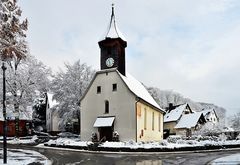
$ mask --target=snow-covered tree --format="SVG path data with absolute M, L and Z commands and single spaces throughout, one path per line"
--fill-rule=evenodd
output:
M 214 136 L 215 134 L 215 136 L 221 133 L 224 129 L 219 123 L 217 124 L 215 124 L 211 122 L 208 122 L 205 124 L 198 130 L 193 133 L 195 135 L 210 136 Z
M 239 112 L 234 115 L 230 117 L 229 116 L 228 122 L 230 127 L 231 127 L 235 130 L 239 131 L 240 129 L 240 112 Z
M 65 64 L 66 70 L 67 71 L 64 71 L 60 70 L 59 72 L 55 74 L 53 79 L 52 81 L 51 90 L 53 93 L 53 99 L 55 99 L 59 104 L 56 105 L 53 109 L 53 110 L 57 110 L 60 116 L 61 120 L 59 124 L 60 128 L 60 129 L 64 130 L 65 129 L 65 125 L 69 120 L 70 119 L 75 118 L 79 118 L 80 102 L 80 98 L 81 98 L 94 75 L 95 71 L 88 66 L 84 63 L 80 63 L 80 59 L 73 64 L 73 65 L 69 64 Z
M 185 98 L 180 94 L 171 90 L 161 90 L 158 88 L 154 87 L 150 87 L 146 89 L 148 89 L 148 91 L 156 101 L 162 108 L 165 108 L 169 106 L 169 103 L 173 103 L 174 105 L 183 104 L 187 102 L 191 104 L 191 100 Z
M 16 104 L 19 109 L 17 110 L 23 111 L 25 110 L 27 106 L 29 106 L 33 105 L 35 99 L 38 95 L 38 92 L 43 93 L 47 92 L 50 85 L 50 82 L 51 70 L 45 66 L 42 62 L 40 62 L 32 56 L 28 56 L 20 63 L 22 64 L 18 65 L 18 70 L 17 75 L 12 69 L 8 69 L 11 67 L 7 65 L 6 76 L 6 83 L 8 100 L 8 104 Z M 0 90 L 1 94 L 2 90 Z
M 169 103 L 173 103 L 173 105 L 177 105 L 181 104 L 188 103 L 193 111 L 201 111 L 204 109 L 214 109 L 216 112 L 219 119 L 219 126 L 220 124 L 222 128 L 223 127 L 225 126 L 226 110 L 223 108 L 210 103 L 204 103 L 192 101 L 191 99 L 183 97 L 182 95 L 174 91 L 170 90 L 161 90 L 158 88 L 154 87 L 150 87 L 148 88 L 147 88 L 149 93 L 150 93 L 155 100 L 160 106 L 160 107 L 165 108 L 169 106 Z
M 8 73 L 11 73 L 11 79 L 12 80 L 8 79 L 8 84 L 10 80 L 11 82 L 11 92 L 13 96 L 13 102 L 15 111 L 19 111 L 19 105 L 20 103 L 18 99 L 18 93 L 19 91 L 17 82 L 19 77 L 18 72 L 18 67 L 20 63 L 28 54 L 28 49 L 26 40 L 26 32 L 28 27 L 28 23 L 27 19 L 21 20 L 21 16 L 22 12 L 20 8 L 17 4 L 17 0 L 1 0 L 0 7 L 0 55 L 2 60 L 6 61 L 8 65 L 7 70 L 8 68 Z

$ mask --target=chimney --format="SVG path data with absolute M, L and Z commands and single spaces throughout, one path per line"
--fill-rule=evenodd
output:
M 170 112 L 171 110 L 175 108 L 173 108 L 173 103 L 169 103 L 169 107 L 168 108 Z

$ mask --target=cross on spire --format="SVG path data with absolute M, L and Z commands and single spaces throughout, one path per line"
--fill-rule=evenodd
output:
M 114 15 L 114 3 L 112 3 L 112 18 Z

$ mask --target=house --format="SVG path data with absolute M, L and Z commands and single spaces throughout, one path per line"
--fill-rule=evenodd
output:
M 193 131 L 199 130 L 206 121 L 204 117 L 202 112 L 196 112 L 192 113 L 183 115 L 179 121 L 174 128 L 176 130 L 176 134 L 179 135 L 187 136 L 187 137 L 191 136 Z
M 212 108 L 208 109 L 204 109 L 201 111 L 203 114 L 207 122 L 212 122 L 213 124 L 217 124 L 219 120 L 218 115 L 217 117 L 216 111 Z
M 21 137 L 24 136 L 31 135 L 32 123 L 32 107 L 30 106 L 27 107 L 26 111 L 21 111 L 18 113 L 14 113 L 14 109 L 12 105 L 7 105 L 7 112 L 6 116 L 7 120 L 7 135 L 8 137 L 21 136 Z M 0 112 L 0 134 L 2 137 L 3 133 L 3 124 L 4 120 L 3 115 L 1 110 Z
M 165 138 L 169 136 L 170 135 L 176 135 L 176 131 L 175 127 L 178 123 L 183 115 L 188 114 L 194 113 L 190 107 L 187 103 L 174 106 L 170 103 L 166 113 L 164 116 L 164 126 Z
M 116 140 L 116 134 L 120 141 L 124 141 L 133 140 L 137 142 L 140 141 L 160 141 L 163 137 L 163 116 L 164 112 L 150 95 L 143 85 L 132 76 L 126 72 L 125 65 L 125 49 L 127 45 L 127 41 L 126 40 L 117 27 L 114 12 L 114 8 L 112 8 L 112 13 L 110 23 L 107 31 L 102 40 L 98 43 L 101 51 L 100 56 L 100 62 L 101 70 L 96 73 L 81 100 L 81 140 L 85 141 L 91 139 L 93 134 L 97 141 L 111 141 Z
M 60 132 L 59 127 L 59 123 L 60 119 L 59 115 L 57 111 L 53 109 L 54 106 L 58 104 L 52 97 L 53 97 L 53 94 L 49 93 L 47 93 L 47 104 L 46 109 L 47 107 L 46 112 L 46 129 L 48 133 L 50 133 L 54 135 Z

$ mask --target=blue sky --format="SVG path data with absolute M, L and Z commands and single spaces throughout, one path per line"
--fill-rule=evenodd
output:
M 31 54 L 35 56 L 56 71 L 63 66 L 64 62 L 73 62 L 78 59 L 90 65 L 97 70 L 99 69 L 99 50 L 97 42 L 105 32 L 109 22 L 111 13 L 111 3 L 115 3 L 115 12 L 118 26 L 128 41 L 128 46 L 126 51 L 127 65 L 127 71 L 148 86 L 154 86 L 164 90 L 173 90 L 195 101 L 208 102 L 224 107 L 232 114 L 240 111 L 240 30 L 240 0 L 201 0 L 197 1 L 189 0 L 130 0 L 113 1 L 107 0 L 96 1 L 92 0 L 85 1 L 81 0 L 43 0 L 39 1 L 33 0 L 19 0 L 19 4 L 23 11 L 24 17 L 29 18 L 29 24 L 28 41 L 30 46 Z

